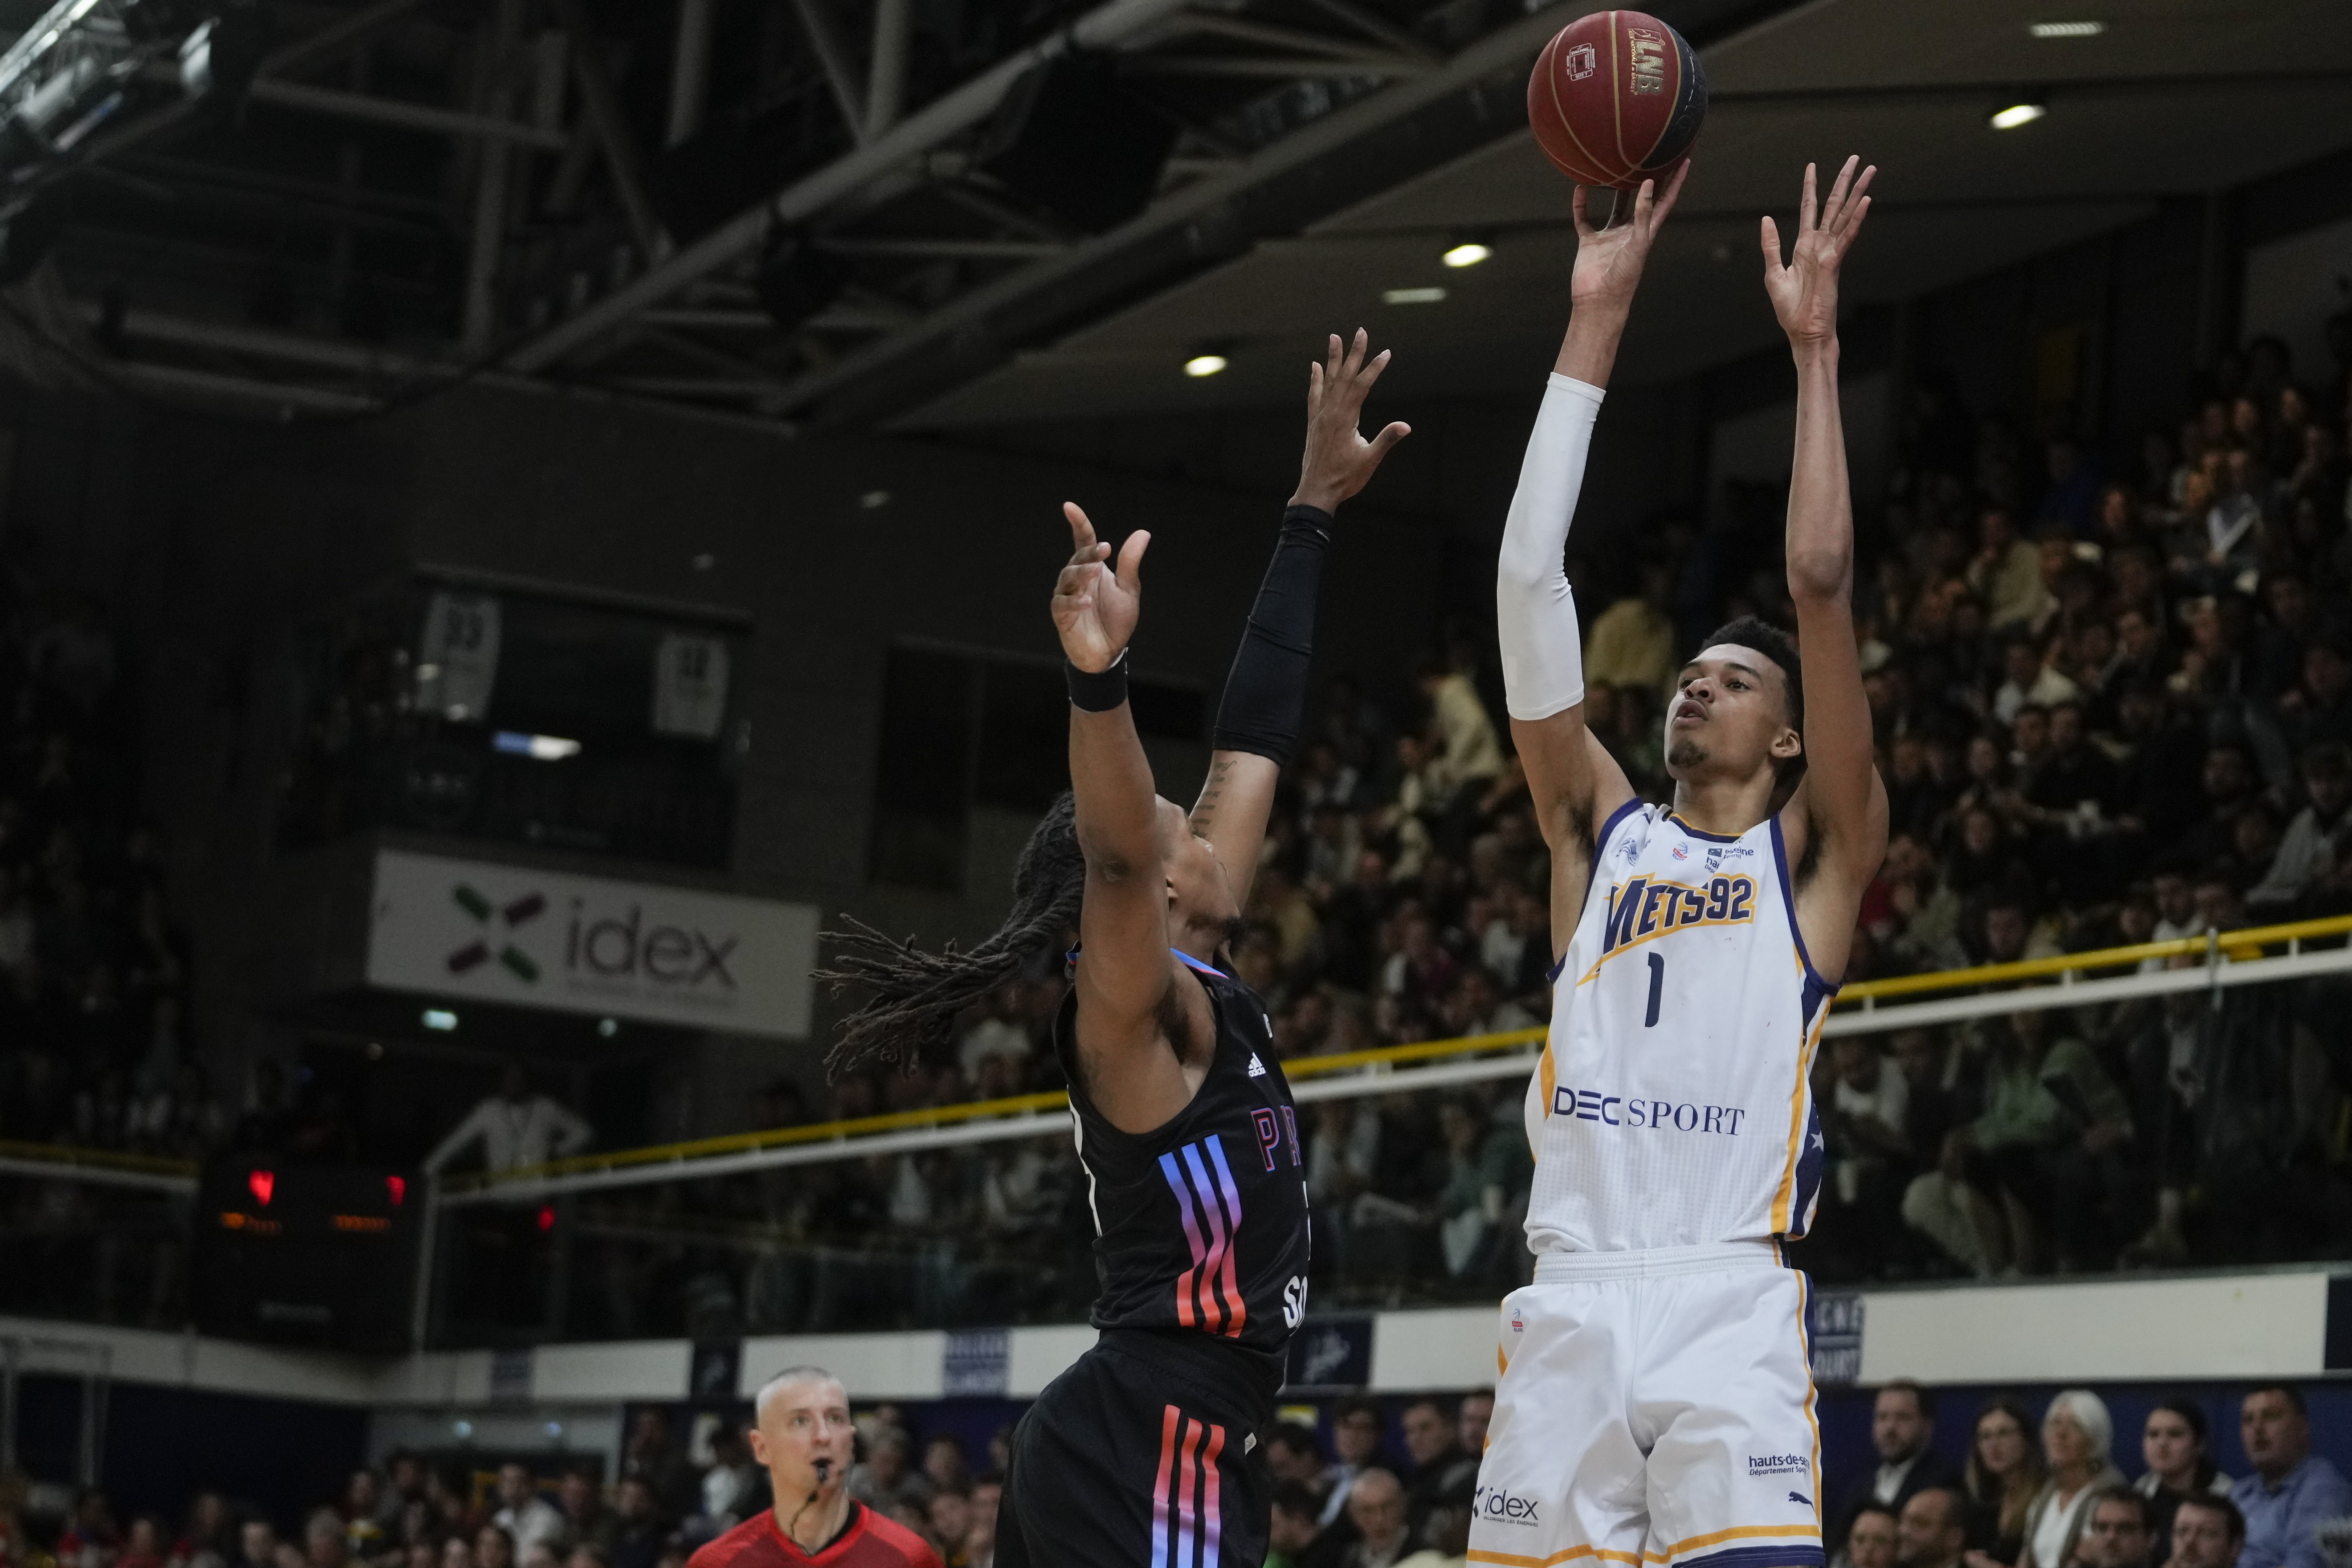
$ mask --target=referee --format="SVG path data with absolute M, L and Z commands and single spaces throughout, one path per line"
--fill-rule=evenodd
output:
M 759 1390 L 750 1447 L 771 1478 L 773 1505 L 698 1549 L 687 1568 L 796 1568 L 822 1561 L 825 1568 L 941 1568 L 940 1559 L 921 1537 L 849 1497 L 845 1484 L 854 1455 L 854 1428 L 843 1384 L 823 1369 L 803 1364 L 779 1373 Z

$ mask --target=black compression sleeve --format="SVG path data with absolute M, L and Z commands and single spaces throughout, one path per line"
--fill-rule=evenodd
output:
M 1330 537 L 1331 515 L 1318 509 L 1296 504 L 1286 510 L 1274 553 L 1231 670 L 1213 731 L 1215 748 L 1268 756 L 1279 764 L 1287 763 L 1301 729 L 1321 569 Z

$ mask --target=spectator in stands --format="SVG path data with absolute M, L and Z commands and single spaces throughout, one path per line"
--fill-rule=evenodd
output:
M 353 1556 L 364 1558 L 374 1554 L 386 1536 L 380 1516 L 382 1498 L 376 1475 L 372 1468 L 362 1466 L 353 1470 L 347 1480 L 345 1492 L 337 1510 L 344 1521 L 349 1549 Z
M 153 1514 L 142 1513 L 133 1517 L 122 1547 L 115 1560 L 115 1568 L 163 1568 L 163 1525 Z
M 969 1466 L 961 1440 L 951 1433 L 939 1433 L 931 1436 L 925 1444 L 922 1465 L 924 1477 L 935 1490 L 968 1493 L 971 1484 Z
M 1914 1495 L 1904 1506 L 1897 1519 L 1895 1561 L 1899 1568 L 1961 1568 L 1965 1553 L 1971 1558 L 1979 1554 L 1967 1552 L 1969 1505 L 1959 1492 L 1948 1488 L 1927 1488 Z
M 505 1527 L 496 1522 L 486 1523 L 475 1531 L 472 1542 L 472 1568 L 520 1568 L 520 1558 L 514 1535 Z M 544 1546 L 546 1541 L 534 1542 L 534 1547 Z
M 1356 1481 L 1374 1464 L 1380 1452 L 1381 1414 L 1377 1402 L 1361 1396 L 1341 1400 L 1335 1410 L 1332 1426 L 1334 1458 L 1325 1472 L 1326 1499 L 1320 1522 L 1328 1527 L 1341 1519 Z
M 611 1531 L 604 1541 L 611 1568 L 655 1568 L 667 1533 L 658 1516 L 655 1488 L 642 1476 L 627 1476 L 618 1486 Z
M 2238 1568 L 2247 1542 L 2247 1521 L 2231 1498 L 2200 1492 L 2182 1499 L 2174 1517 L 2168 1568 Z
M 704 1472 L 701 1483 L 701 1508 L 687 1531 L 697 1542 L 719 1535 L 769 1506 L 764 1468 L 754 1463 L 744 1434 L 731 1426 L 723 1426 L 711 1436 L 712 1464 Z
M 2259 919 L 2289 919 L 2298 912 L 2316 912 L 2344 889 L 2344 879 L 2337 874 L 2337 847 L 2347 829 L 2347 808 L 2352 805 L 2352 751 L 2340 742 L 2321 742 L 2305 749 L 2299 766 L 2307 804 L 2292 820 L 2263 877 L 2244 896 L 2250 912 Z
M 237 1534 L 237 1551 L 231 1568 L 275 1568 L 279 1542 L 274 1525 L 265 1516 L 247 1519 L 239 1527 Z
M 1587 687 L 1641 687 L 1662 689 L 1678 670 L 1681 653 L 1673 619 L 1667 610 L 1673 585 L 1673 563 L 1660 557 L 1646 556 L 1638 563 L 1639 592 L 1614 601 L 1596 617 L 1587 636 L 1584 666 Z
M 1269 1550 L 1264 1568 L 1306 1568 L 1307 1555 L 1318 1534 L 1321 1500 L 1313 1489 L 1296 1480 L 1281 1480 L 1275 1487 L 1269 1527 Z
M 226 1500 L 220 1492 L 209 1489 L 199 1491 L 190 1502 L 184 1529 L 171 1549 L 167 1560 L 178 1568 L 226 1568 L 237 1544 Z
M 1897 1541 L 1897 1513 L 1887 1506 L 1873 1500 L 1859 1506 L 1846 1521 L 1843 1558 L 1848 1568 L 1895 1568 Z
M 332 1510 L 321 1509 L 311 1515 L 305 1524 L 302 1552 L 306 1568 L 342 1568 L 351 1560 L 344 1522 Z M 515 1568 L 510 1559 L 503 1563 L 490 1563 L 482 1564 L 480 1568 Z
M 505 1067 L 498 1093 L 479 1102 L 425 1157 L 424 1168 L 436 1173 L 448 1167 L 460 1154 L 478 1145 L 485 1168 L 493 1173 L 538 1165 L 583 1149 L 593 1136 L 589 1124 L 551 1096 L 531 1092 L 527 1067 L 517 1058 Z
M 594 1468 L 583 1462 L 567 1468 L 559 1484 L 558 1503 L 564 1519 L 563 1538 L 572 1547 L 593 1546 L 602 1552 L 606 1552 L 616 1524 L 614 1514 L 606 1506 Z
M 1479 1389 L 1465 1394 L 1456 1409 L 1456 1443 L 1461 1452 L 1475 1459 L 1483 1455 L 1486 1447 L 1495 1399 L 1493 1389 Z
M 2254 1472 L 2236 1481 L 2229 1495 L 2243 1520 L 2242 1568 L 2323 1568 L 2324 1559 L 2315 1534 L 2319 1522 L 2352 1514 L 2352 1487 L 2330 1460 L 2313 1454 L 2307 1405 L 2299 1388 L 2282 1384 L 2255 1388 L 2242 1396 L 2240 1416 L 2241 1442 Z
M 2135 1483 L 2137 1490 L 2148 1500 L 2155 1568 L 2163 1568 L 2169 1552 L 2173 1516 L 2181 1500 L 2191 1495 L 2228 1495 L 2232 1479 L 2220 1472 L 2210 1456 L 2209 1424 L 2203 1408 L 2195 1399 L 2175 1396 L 2159 1401 L 2147 1415 L 2143 1428 L 2142 1454 L 2147 1472 Z
M 1412 1468 L 1407 1492 L 1409 1526 L 1415 1540 L 1421 1539 L 1432 1510 L 1443 1506 L 1467 1503 L 1475 1486 L 1480 1457 L 1464 1451 L 1456 1443 L 1456 1426 L 1435 1398 L 1423 1397 L 1412 1401 L 1402 1413 L 1400 1424 Z
M 2126 1479 L 2112 1462 L 2113 1426 L 2107 1408 L 2096 1394 L 2085 1390 L 2067 1390 L 2053 1396 L 2042 1423 L 2042 1451 L 2048 1466 L 2046 1481 L 2026 1514 L 2023 1550 L 2018 1568 L 2063 1568 L 2071 1562 L 2088 1515 L 2089 1499 L 2103 1489 L 2126 1487 Z
M 1395 1475 L 1382 1468 L 1367 1467 L 1351 1479 L 1346 1507 L 1357 1536 L 1341 1561 L 1341 1568 L 1394 1568 L 1410 1549 L 1412 1540 L 1404 1489 Z
M 1964 1473 L 1969 1515 L 1968 1531 L 1969 1568 L 2017 1564 L 2024 1548 L 2026 1519 L 2046 1479 L 2046 1465 L 2027 1411 L 2015 1399 L 2003 1395 L 1986 1401 L 1974 1426 L 1969 1457 Z
M 539 1493 L 536 1481 L 527 1465 L 509 1461 L 499 1468 L 497 1483 L 497 1508 L 488 1523 L 506 1534 L 508 1551 L 518 1560 L 532 1547 L 562 1539 L 566 1525 L 562 1513 Z M 483 1563 L 478 1568 L 512 1568 L 511 1564 Z M 479 1539 L 475 1546 L 478 1558 L 485 1554 Z
M 927 1505 L 932 1489 L 929 1482 L 908 1466 L 909 1443 L 903 1431 L 887 1427 L 877 1432 L 867 1445 L 867 1458 L 852 1468 L 846 1484 L 851 1497 L 867 1506 L 886 1512 L 894 1505 L 903 1503 L 919 1509 Z
M 57 1551 L 59 1568 L 108 1568 L 119 1550 L 121 1537 L 106 1494 L 97 1488 L 85 1488 L 76 1495 L 73 1511 L 59 1535 Z
M 2128 1487 L 2109 1486 L 2093 1493 L 2074 1559 L 2084 1568 L 2149 1568 L 2155 1542 L 2147 1498 Z
M 1314 1492 L 1318 1526 L 1320 1520 L 1326 1466 L 1314 1430 L 1294 1421 L 1276 1421 L 1264 1441 L 1268 1467 L 1277 1486 L 1296 1483 Z
M 1878 1460 L 1875 1469 L 1853 1485 L 1831 1517 L 1831 1549 L 1847 1538 L 1853 1521 L 1865 1507 L 1875 1506 L 1888 1511 L 1889 1526 L 1911 1498 L 1929 1488 L 1949 1488 L 1959 1483 L 1961 1476 L 1932 1446 L 1936 1405 L 1933 1393 L 1913 1380 L 1893 1380 L 1878 1390 L 1873 1401 L 1872 1444 Z

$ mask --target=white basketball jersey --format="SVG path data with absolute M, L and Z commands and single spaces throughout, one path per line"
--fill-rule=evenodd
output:
M 1822 1143 L 1807 1078 L 1833 989 L 1813 971 L 1796 924 L 1791 877 L 1777 815 L 1735 838 L 1690 828 L 1665 807 L 1634 801 L 1612 815 L 1601 833 L 1583 913 L 1554 979 L 1554 1008 L 1546 1049 L 1528 1091 L 1525 1120 L 1536 1167 L 1526 1228 L 1534 1252 L 1625 1251 L 1803 1235 L 1812 1213 L 1822 1164 Z

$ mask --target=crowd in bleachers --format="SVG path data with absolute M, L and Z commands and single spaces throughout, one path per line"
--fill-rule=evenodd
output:
M 2095 1392 L 2067 1389 L 2034 1405 L 2001 1394 L 1975 1407 L 1964 1448 L 1940 1450 L 1936 1391 L 1899 1381 L 1875 1393 L 1867 1456 L 1820 1479 L 1825 1543 L 1832 1568 L 2337 1568 L 2328 1532 L 2352 1528 L 2352 1485 L 2316 1444 L 2304 1392 L 2290 1384 L 2257 1385 L 2231 1399 L 2158 1395 L 2126 1430 Z M 682 1568 L 697 1548 L 772 1505 L 771 1482 L 733 1418 L 705 1412 L 688 1440 L 658 1407 L 637 1410 L 615 1466 L 598 1455 L 495 1458 L 395 1451 L 299 1519 L 283 1519 L 215 1491 L 196 1492 L 177 1521 L 152 1512 L 119 1520 L 103 1491 L 83 1490 L 63 1518 L 31 1515 L 23 1477 L 0 1477 L 0 1568 Z M 1460 1568 L 1494 1397 L 1482 1390 L 1459 1396 L 1342 1397 L 1322 1405 L 1287 1404 L 1262 1436 L 1274 1495 L 1268 1568 Z M 980 1452 L 947 1426 L 921 1429 L 905 1407 L 884 1403 L 859 1415 L 850 1496 L 922 1536 L 947 1568 L 991 1568 L 1010 1427 L 998 1427 Z M 2236 1426 L 2230 1446 L 2216 1421 Z

